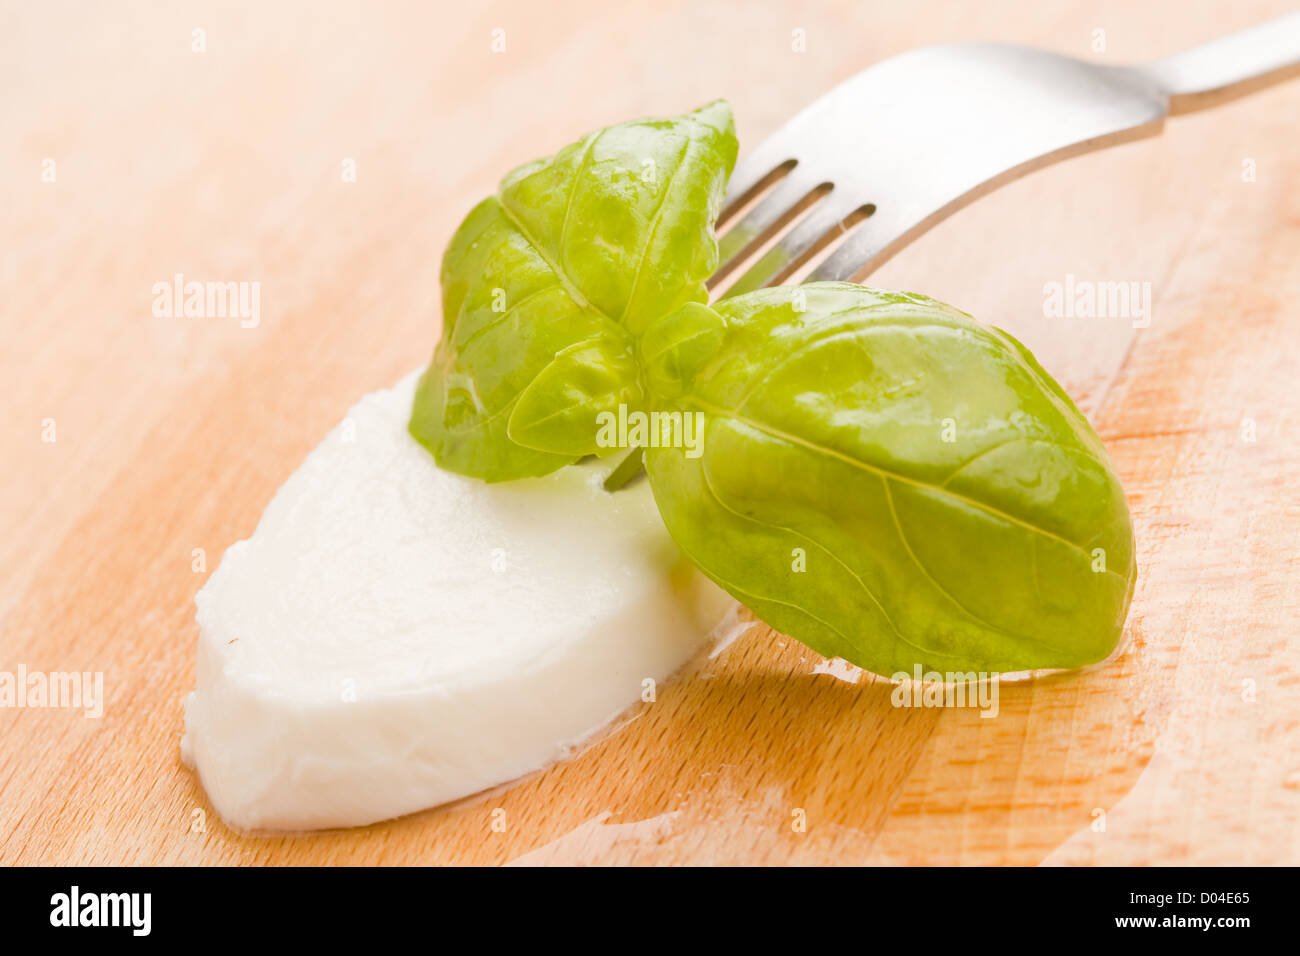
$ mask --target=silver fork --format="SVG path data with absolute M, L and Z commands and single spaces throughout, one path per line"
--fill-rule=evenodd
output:
M 1092 150 L 1159 133 L 1165 117 L 1216 104 L 1300 72 L 1300 13 L 1293 13 L 1175 55 L 1138 66 L 1104 66 L 1029 47 L 985 42 L 921 48 L 880 62 L 826 93 L 757 146 L 735 169 L 719 224 L 720 266 L 709 286 L 716 292 L 735 271 L 776 235 L 781 239 L 724 289 L 726 296 L 785 281 L 824 255 L 807 279 L 860 279 L 926 230 L 976 198 L 1035 169 Z

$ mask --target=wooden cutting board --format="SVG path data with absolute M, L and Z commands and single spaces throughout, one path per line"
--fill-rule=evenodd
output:
M 722 95 L 735 106 L 743 150 L 825 89 L 881 58 L 927 43 L 997 38 L 1117 63 L 1166 54 L 1286 11 L 1286 0 L 1220 5 L 1204 0 L 998 4 L 997 13 L 956 1 L 624 4 L 570 0 L 554 15 L 528 3 L 385 5 L 330 3 L 11 8 L 0 31 L 3 220 L 0 472 L 0 669 L 103 671 L 107 704 L 100 720 L 70 710 L 0 709 L 0 863 L 966 863 L 1300 863 L 1300 701 L 1297 353 L 1300 349 L 1300 81 L 1167 124 L 1164 134 L 1033 174 L 960 212 L 876 273 L 872 284 L 925 292 L 1015 332 L 1078 399 L 1107 443 L 1132 502 L 1140 573 L 1123 656 L 1101 669 L 1003 688 L 996 720 L 972 710 L 893 708 L 888 685 L 861 680 L 763 627 L 693 665 L 615 733 L 560 766 L 467 803 L 363 829 L 297 837 L 240 835 L 225 828 L 178 757 L 182 697 L 194 684 L 193 596 L 229 544 L 250 533 L 270 495 L 355 399 L 427 360 L 437 336 L 437 260 L 457 221 L 506 169 L 557 148 L 590 128 L 638 115 L 680 112 Z M 174 276 L 261 282 L 261 321 L 154 318 L 151 287 Z M 1045 286 L 1065 281 L 1150 283 L 1151 322 L 1045 316 Z

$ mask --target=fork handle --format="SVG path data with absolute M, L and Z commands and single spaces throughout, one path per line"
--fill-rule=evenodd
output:
M 1268 21 L 1194 48 L 1153 61 L 1139 68 L 1170 98 L 1170 113 L 1182 113 L 1212 105 L 1244 94 L 1300 72 L 1300 11 Z

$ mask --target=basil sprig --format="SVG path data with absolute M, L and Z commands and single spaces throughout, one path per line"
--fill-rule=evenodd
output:
M 840 282 L 760 290 L 707 306 L 704 282 L 718 264 L 713 225 L 737 148 L 729 109 L 721 101 L 675 120 L 632 122 L 594 133 L 551 158 L 518 170 L 470 214 L 453 239 L 443 263 L 444 332 L 432 364 L 421 380 L 409 428 L 444 468 L 490 481 L 545 474 L 586 455 L 612 452 L 599 422 L 640 412 L 655 422 L 643 458 L 656 501 L 672 538 L 701 570 L 777 630 L 878 674 L 1001 672 L 1079 666 L 1104 659 L 1118 644 L 1134 585 L 1134 546 L 1127 503 L 1103 446 L 1077 407 L 1018 341 L 937 301 Z
M 454 235 L 442 263 L 443 333 L 432 363 L 420 381 L 409 429 L 445 469 L 493 482 L 546 474 L 589 454 L 608 451 L 597 444 L 593 416 L 624 404 L 640 411 L 645 399 L 635 358 L 636 340 L 650 323 L 687 303 L 707 300 L 705 282 L 719 264 L 713 229 L 737 150 L 730 107 L 721 100 L 677 119 L 629 122 L 595 132 L 550 157 L 507 174 L 497 193 L 473 209 Z

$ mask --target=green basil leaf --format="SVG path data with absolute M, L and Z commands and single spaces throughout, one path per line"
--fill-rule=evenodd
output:
M 700 303 L 689 303 L 682 308 L 652 323 L 640 339 L 640 353 L 651 390 L 661 395 L 679 395 L 694 376 L 701 365 L 715 355 L 726 334 L 726 322 L 717 312 Z
M 522 446 L 572 457 L 612 453 L 616 447 L 601 448 L 597 440 L 597 422 L 603 412 L 617 416 L 619 406 L 641 407 L 643 396 L 637 378 L 637 366 L 632 353 L 622 338 L 609 337 L 574 344 L 560 351 L 551 363 L 541 370 L 520 396 L 510 416 L 508 430 L 509 438 Z
M 689 303 L 706 300 L 705 281 L 718 265 L 713 227 L 737 150 L 729 106 L 719 101 L 680 118 L 625 123 L 592 133 L 549 158 L 524 166 L 505 177 L 496 195 L 481 202 L 460 225 L 445 254 L 442 269 L 444 331 L 431 364 L 419 383 L 409 429 L 445 469 L 491 481 L 542 475 L 571 463 L 586 446 L 564 422 L 575 396 L 553 382 L 529 391 L 535 380 L 564 350 L 582 342 L 606 342 L 612 355 L 629 354 L 648 323 Z M 514 415 L 525 393 L 530 394 L 528 412 Z
M 773 626 L 829 656 L 837 656 L 879 674 L 1002 672 L 1080 666 L 1106 658 L 1119 641 L 1134 583 L 1134 547 L 1126 500 L 1102 444 L 1081 413 L 1017 341 L 931 299 L 880 292 L 845 282 L 761 290 L 716 304 L 727 331 L 678 397 L 655 395 L 655 407 L 704 417 L 703 449 L 649 448 L 645 466 L 670 534 L 703 571 Z

